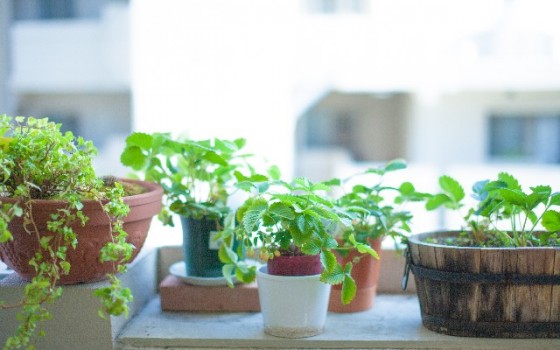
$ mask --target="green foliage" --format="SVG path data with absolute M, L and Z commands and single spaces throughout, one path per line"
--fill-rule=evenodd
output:
M 465 196 L 464 190 L 460 184 L 454 179 L 448 176 L 441 176 L 439 179 L 439 183 L 442 193 L 439 193 L 430 198 L 426 203 L 426 207 L 428 210 L 432 210 L 443 205 L 447 208 L 454 209 L 460 209 L 461 205 L 461 202 Z
M 551 208 L 560 205 L 560 194 L 552 192 L 551 186 L 545 185 L 534 186 L 529 188 L 529 192 L 525 192 L 517 179 L 510 174 L 501 171 L 495 180 L 485 180 L 476 182 L 472 188 L 472 198 L 476 201 L 474 205 L 468 207 L 464 215 L 465 225 L 465 232 L 457 239 L 450 242 L 440 242 L 446 244 L 456 244 L 468 246 L 524 247 L 529 246 L 556 246 L 560 245 L 558 234 L 560 230 L 560 214 Z M 432 195 L 425 205 L 428 210 L 432 210 L 442 207 L 458 211 L 465 208 L 463 187 L 456 180 L 448 176 L 441 176 L 439 182 L 442 192 Z
M 236 213 L 237 225 L 226 226 L 224 231 L 232 234 L 251 252 L 260 248 L 260 258 L 265 261 L 281 255 L 320 255 L 324 269 L 320 279 L 325 283 L 342 284 L 343 303 L 347 303 L 352 300 L 356 292 L 355 283 L 350 275 L 351 266 L 341 267 L 332 251 L 339 246 L 333 235 L 340 225 L 351 226 L 351 214 L 339 208 L 329 194 L 337 183 L 313 183 L 305 178 L 295 178 L 292 182 L 276 181 L 269 181 L 265 192 L 260 192 L 255 189 L 252 196 L 239 207 Z M 246 282 L 254 280 L 257 267 L 248 265 L 245 261 L 237 258 L 238 252 L 233 251 L 231 245 L 220 246 L 220 259 L 226 264 L 223 271 L 230 284 L 232 273 L 237 278 Z M 367 253 L 376 254 L 371 250 L 362 250 Z
M 28 233 L 38 238 L 40 248 L 28 263 L 36 269 L 36 275 L 26 287 L 20 303 L 12 306 L 21 308 L 18 317 L 20 324 L 14 335 L 8 338 L 4 348 L 9 349 L 25 347 L 34 349 L 34 338 L 45 333 L 38 327 L 41 322 L 52 317 L 45 305 L 53 302 L 61 296 L 62 289 L 56 285 L 60 278 L 70 272 L 71 267 L 66 258 L 67 251 L 76 247 L 78 239 L 73 227 L 86 224 L 88 217 L 82 212 L 83 200 L 97 200 L 104 208 L 112 224 L 110 235 L 113 240 L 102 249 L 100 261 L 113 261 L 120 271 L 124 271 L 126 262 L 131 256 L 133 247 L 125 241 L 127 236 L 122 227 L 122 218 L 128 214 L 128 206 L 123 202 L 124 190 L 117 182 L 114 186 L 108 186 L 96 176 L 91 162 L 98 152 L 92 143 L 74 135 L 70 132 L 62 133 L 60 129 L 61 125 L 50 122 L 46 118 L 42 119 L 19 117 L 14 118 L 4 115 L 0 119 L 0 197 L 17 198 L 16 204 L 1 203 L 0 218 L 0 245 L 13 239 L 8 225 L 14 217 L 22 217 Z M 110 276 L 110 286 L 106 288 L 106 293 L 96 292 L 103 302 L 102 313 L 113 314 L 127 313 L 130 291 L 123 289 L 115 276 Z M 66 201 L 67 205 L 53 214 L 46 227 L 54 236 L 41 236 L 31 211 L 35 199 L 54 199 Z M 0 308 L 8 308 L 5 304 L 0 302 Z
M 199 219 L 206 217 L 210 219 L 221 220 L 229 211 L 227 204 L 228 197 L 237 189 L 249 191 L 268 180 L 267 176 L 256 174 L 253 168 L 245 161 L 250 155 L 240 153 L 245 145 L 245 140 L 241 138 L 233 140 L 214 139 L 197 141 L 188 139 L 173 138 L 170 133 L 156 133 L 150 134 L 135 132 L 126 139 L 126 146 L 121 155 L 121 163 L 143 174 L 146 180 L 158 183 L 163 187 L 165 195 L 164 207 L 158 218 L 165 224 L 173 226 L 172 213 L 187 217 L 191 217 Z M 278 169 L 275 167 L 270 169 L 271 176 L 277 176 Z
M 424 201 L 429 195 L 417 191 L 411 182 L 404 182 L 399 187 L 385 186 L 384 182 L 387 174 L 408 167 L 403 159 L 395 159 L 377 168 L 371 168 L 362 173 L 356 174 L 338 184 L 344 189 L 345 185 L 357 177 L 368 180 L 373 174 L 376 178 L 376 182 L 372 186 L 367 186 L 360 183 L 354 186 L 337 199 L 337 206 L 352 214 L 352 227 L 344 231 L 341 238 L 348 244 L 355 245 L 351 240 L 366 244 L 373 239 L 389 236 L 396 240 L 406 236 L 410 233 L 410 223 L 413 217 L 409 211 L 404 210 L 404 205 L 409 202 Z M 338 183 L 332 180 L 327 183 Z

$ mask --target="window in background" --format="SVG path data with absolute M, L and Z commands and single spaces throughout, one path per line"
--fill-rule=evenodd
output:
M 516 114 L 494 114 L 489 117 L 489 155 L 492 161 L 514 161 L 532 163 L 560 163 L 560 113 L 556 114 L 537 114 L 539 113 L 517 115 Z
M 400 93 L 372 94 L 331 92 L 313 106 L 301 117 L 297 127 L 298 138 L 296 147 L 300 150 L 313 149 L 336 149 L 346 151 L 354 161 L 386 161 L 396 158 L 405 157 L 406 141 L 405 134 L 406 106 L 408 102 L 408 95 Z
M 128 3 L 128 0 L 13 0 L 13 16 L 15 20 L 48 20 L 71 19 L 96 19 L 100 17 L 102 10 L 107 3 Z
M 72 0 L 13 0 L 14 19 L 17 20 L 44 19 L 64 19 L 73 18 L 75 14 L 75 2 Z
M 48 117 L 50 121 L 61 124 L 61 132 L 65 132 L 70 131 L 75 135 L 80 136 L 81 132 L 79 125 L 79 119 L 76 115 L 64 113 L 58 113 L 46 113 L 41 117 Z
M 313 14 L 327 14 L 331 15 L 338 14 L 364 14 L 368 12 L 369 4 L 368 0 L 306 0 L 306 12 Z

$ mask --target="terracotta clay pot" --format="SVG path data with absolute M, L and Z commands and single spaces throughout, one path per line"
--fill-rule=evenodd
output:
M 320 274 L 323 270 L 319 255 L 309 256 L 311 255 L 281 255 L 272 259 L 267 261 L 268 273 L 272 275 L 295 276 L 303 276 Z
M 379 276 L 380 266 L 380 260 L 374 258 L 367 254 L 361 257 L 358 263 L 353 266 L 351 274 L 355 281 L 357 286 L 355 298 L 348 304 L 344 305 L 341 301 L 341 285 L 333 285 L 331 292 L 329 304 L 329 311 L 343 313 L 348 313 L 364 311 L 371 309 L 374 303 Z M 357 251 L 353 249 L 344 257 L 337 253 L 337 259 L 343 266 L 348 262 L 352 261 L 356 256 L 360 255 Z M 373 249 L 381 256 L 381 239 L 379 238 L 374 240 L 370 243 Z
M 96 281 L 104 279 L 107 273 L 116 273 L 114 263 L 99 263 L 99 252 L 103 245 L 110 241 L 109 218 L 97 201 L 89 200 L 84 202 L 83 212 L 89 219 L 84 227 L 78 224 L 74 226 L 78 241 L 76 249 L 69 249 L 67 253 L 67 260 L 71 265 L 70 273 L 61 277 L 59 284 L 73 284 Z M 134 245 L 135 249 L 130 262 L 137 256 L 141 249 L 147 236 L 152 217 L 160 212 L 162 206 L 161 201 L 163 190 L 159 185 L 150 182 L 129 180 L 121 180 L 145 187 L 148 191 L 141 194 L 125 197 L 124 202 L 130 206 L 130 212 L 124 219 L 124 229 L 128 234 L 128 242 Z M 36 272 L 29 262 L 39 247 L 36 237 L 25 232 L 22 218 L 14 218 L 9 225 L 9 229 L 13 236 L 13 240 L 0 245 L 0 259 L 19 274 L 23 279 L 30 280 L 35 276 Z M 42 235 L 53 235 L 45 229 L 51 214 L 64 207 L 64 202 L 53 200 L 35 200 L 32 205 L 34 220 Z M 9 202 L 15 200 L 10 198 L 2 198 L 0 202 Z

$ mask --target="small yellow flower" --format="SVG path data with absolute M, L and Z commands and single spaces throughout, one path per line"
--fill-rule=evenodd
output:
M 9 137 L 0 137 L 0 147 L 1 147 L 5 150 L 3 151 L 7 151 L 10 143 L 12 142 L 13 138 Z
M 264 251 L 263 250 L 260 254 L 260 259 L 266 262 L 267 261 L 269 260 L 269 256 L 268 252 Z

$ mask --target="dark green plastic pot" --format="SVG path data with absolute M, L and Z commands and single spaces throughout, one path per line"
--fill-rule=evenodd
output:
M 218 256 L 218 243 L 213 240 L 213 232 L 217 232 L 217 224 L 216 220 L 200 219 L 181 217 L 181 222 L 183 230 L 183 244 L 187 276 L 208 277 L 217 277 L 222 276 L 222 264 Z

